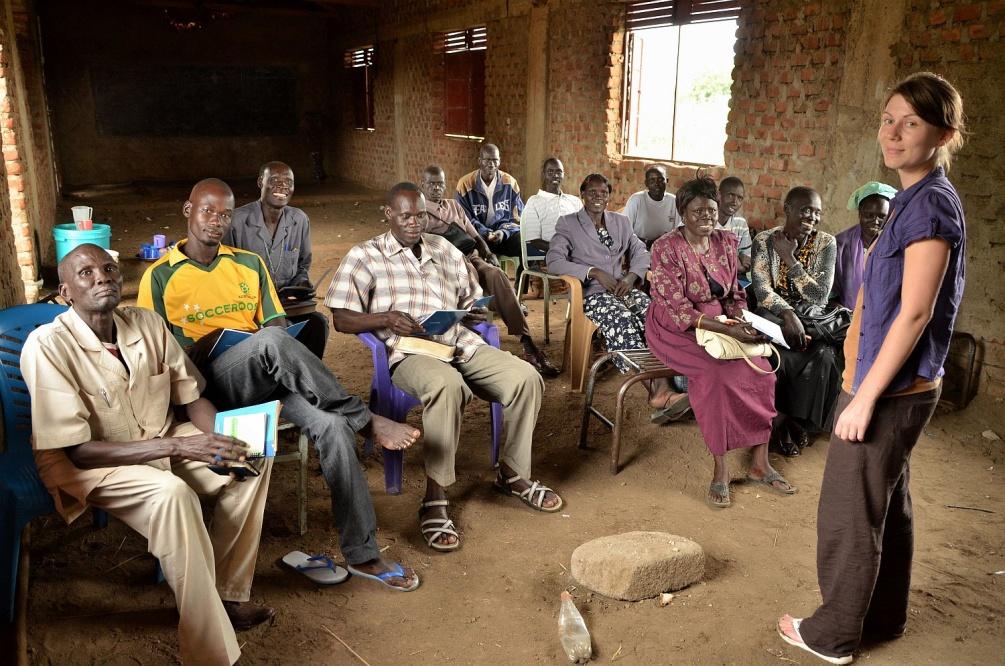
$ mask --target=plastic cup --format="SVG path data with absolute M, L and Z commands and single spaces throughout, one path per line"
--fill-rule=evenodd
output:
M 89 219 L 77 221 L 76 220 L 75 224 L 78 230 L 84 231 L 93 230 L 93 221 Z
M 162 234 L 157 234 L 153 236 L 153 246 L 157 248 L 162 248 L 166 247 L 166 236 Z
M 93 220 L 93 208 L 89 206 L 73 206 L 71 209 L 73 216 L 74 222 L 80 222 L 86 220 Z

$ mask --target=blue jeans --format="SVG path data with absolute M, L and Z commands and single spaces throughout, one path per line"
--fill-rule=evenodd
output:
M 376 519 L 367 483 L 356 456 L 354 435 L 371 421 L 371 414 L 360 398 L 347 393 L 338 380 L 314 354 L 280 327 L 266 327 L 248 339 L 229 349 L 213 361 L 205 373 L 209 384 L 207 395 L 218 408 L 227 409 L 278 399 L 283 402 L 282 417 L 296 424 L 314 442 L 319 454 L 323 475 L 330 489 L 334 522 L 339 532 L 342 552 L 349 564 L 358 564 L 377 558 L 379 553 L 375 535 Z

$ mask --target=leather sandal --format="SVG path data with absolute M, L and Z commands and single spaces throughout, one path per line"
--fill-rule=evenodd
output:
M 424 501 L 420 505 L 420 532 L 430 548 L 440 552 L 446 552 L 457 550 L 460 546 L 460 538 L 452 519 L 435 516 L 421 520 L 422 510 L 428 508 L 441 506 L 445 507 L 449 506 L 449 501 L 444 499 Z M 437 540 L 443 535 L 453 536 L 456 540 L 450 544 L 444 544 Z
M 520 492 L 511 488 L 512 484 L 523 479 L 518 475 L 509 478 L 505 478 L 499 473 L 493 487 L 502 494 L 515 496 L 528 506 L 538 511 L 545 512 L 558 512 L 564 504 L 562 498 L 550 488 L 541 484 L 537 481 L 530 482 L 529 486 Z M 554 507 L 546 507 L 542 504 L 548 492 L 552 492 L 559 501 Z

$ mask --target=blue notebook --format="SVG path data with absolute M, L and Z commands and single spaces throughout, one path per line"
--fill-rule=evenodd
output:
M 419 322 L 427 333 L 433 335 L 443 335 L 464 318 L 468 313 L 470 309 L 482 309 L 487 307 L 493 298 L 492 296 L 484 296 L 475 300 L 471 305 L 469 310 L 438 310 L 428 315 Z
M 277 448 L 278 426 L 281 403 L 278 400 L 217 413 L 213 430 L 218 434 L 236 437 L 247 443 L 251 449 L 250 458 L 275 457 Z
M 224 329 L 224 331 L 219 337 L 209 353 L 209 360 L 212 361 L 229 349 L 252 336 L 255 332 L 241 331 L 233 329 Z M 292 336 L 296 338 L 306 325 L 307 321 L 303 321 L 292 325 L 284 329 Z

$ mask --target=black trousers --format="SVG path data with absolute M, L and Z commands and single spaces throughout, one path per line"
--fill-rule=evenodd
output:
M 519 283 L 519 278 L 523 268 L 521 257 L 521 249 L 520 245 L 522 242 L 521 233 L 518 231 L 507 238 L 497 243 L 488 243 L 490 249 L 493 254 L 498 255 L 517 257 L 519 263 L 516 272 L 516 277 L 514 284 Z
M 913 516 L 909 485 L 911 453 L 938 402 L 941 387 L 924 393 L 879 399 L 864 442 L 850 443 L 832 434 L 821 490 L 818 512 L 817 569 L 823 604 L 800 624 L 800 634 L 807 645 L 826 656 L 839 657 L 854 653 L 864 633 L 886 638 L 899 636 L 906 627 L 913 546 Z M 838 400 L 835 421 L 852 398 L 843 391 Z
M 329 332 L 327 318 L 319 312 L 315 311 L 309 313 L 286 317 L 290 323 L 307 322 L 304 328 L 297 337 L 315 356 L 322 360 Z

